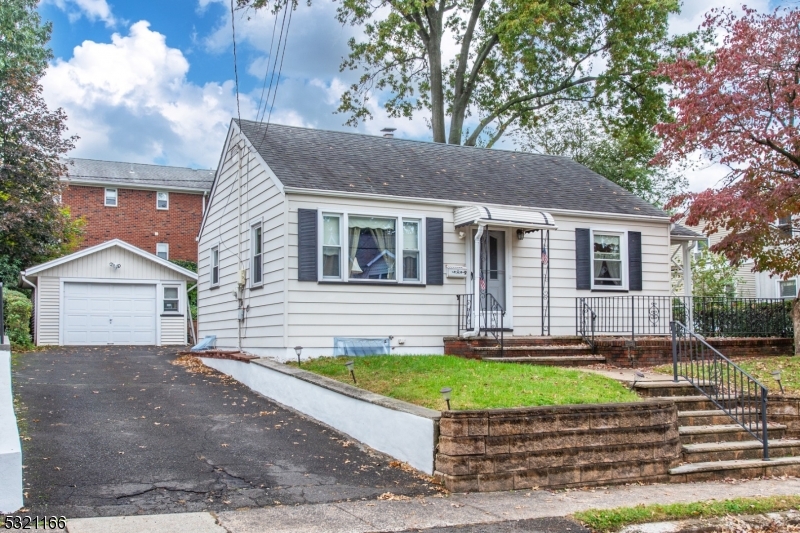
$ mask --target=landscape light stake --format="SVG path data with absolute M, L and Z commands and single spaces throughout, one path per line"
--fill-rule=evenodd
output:
M 781 370 L 777 370 L 770 373 L 775 380 L 779 385 L 781 392 L 781 394 L 784 394 L 784 390 L 782 385 L 781 376 Z
M 347 368 L 353 380 L 354 384 L 358 384 L 354 373 L 354 362 L 355 361 L 351 360 L 344 363 Z
M 634 379 L 632 384 L 630 388 L 630 391 L 634 389 L 639 379 L 644 379 L 645 377 L 645 373 L 644 375 L 641 371 L 637 371 L 636 370 Z
M 298 366 L 302 365 L 301 364 L 301 354 L 303 347 L 301 346 L 295 346 L 294 350 L 295 350 L 297 356 Z
M 450 403 L 452 388 L 448 387 L 445 387 L 440 390 L 440 392 L 446 402 L 448 412 L 450 409 L 451 411 Z

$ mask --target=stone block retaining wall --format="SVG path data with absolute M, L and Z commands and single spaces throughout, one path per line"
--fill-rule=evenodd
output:
M 793 338 L 706 338 L 707 342 L 727 357 L 764 357 L 794 354 Z M 664 337 L 636 338 L 636 348 L 632 350 L 633 360 L 633 365 L 638 367 L 655 366 L 672 363 L 672 356 L 671 339 Z M 630 367 L 631 363 L 625 341 L 629 339 L 614 337 L 596 337 L 597 354 L 606 357 L 607 364 L 625 367 Z
M 774 395 L 770 394 L 768 397 L 768 418 L 770 422 L 774 422 L 786 425 L 785 438 L 789 438 L 796 439 L 800 438 L 800 396 L 786 395 Z
M 646 401 L 635 403 L 522 408 L 475 411 L 449 411 L 442 413 L 439 428 L 439 438 L 435 463 L 436 475 L 449 490 L 457 492 L 527 489 L 538 487 L 554 488 L 636 482 L 659 482 L 667 480 L 669 467 L 680 459 L 681 450 L 675 404 L 670 401 Z

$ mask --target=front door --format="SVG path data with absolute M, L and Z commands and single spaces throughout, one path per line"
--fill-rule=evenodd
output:
M 489 231 L 484 233 L 481 240 L 479 276 L 481 291 L 484 287 L 488 291 L 506 312 L 503 327 L 509 327 L 510 321 L 510 314 L 507 303 L 506 240 L 506 231 Z M 500 317 L 494 317 L 495 321 L 490 320 L 490 327 L 492 322 L 498 323 Z M 470 262 L 471 268 L 474 268 L 474 263 Z

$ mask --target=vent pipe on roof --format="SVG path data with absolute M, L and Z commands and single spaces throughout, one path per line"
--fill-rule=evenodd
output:
M 389 127 L 382 129 L 381 132 L 382 133 L 384 138 L 393 138 L 394 136 L 394 131 L 396 131 L 396 128 L 387 128 Z

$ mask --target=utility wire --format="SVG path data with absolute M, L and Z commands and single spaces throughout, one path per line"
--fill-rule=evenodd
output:
M 286 0 L 284 7 L 284 13 L 278 40 L 275 56 L 270 55 L 267 63 L 268 69 L 267 73 L 271 73 L 270 78 L 269 85 L 263 111 L 259 108 L 256 119 L 260 126 L 266 115 L 266 110 L 272 93 L 277 90 L 277 85 L 280 80 L 275 81 L 275 75 L 278 62 L 278 58 L 287 28 L 286 24 L 287 20 L 287 12 L 290 8 L 289 6 L 291 0 Z M 268 67 L 271 61 L 272 65 L 271 69 Z M 260 112 L 261 117 L 259 120 L 258 116 Z M 276 13 L 276 24 L 277 22 L 277 15 Z
M 239 83 L 238 72 L 237 57 L 236 40 L 235 25 L 234 0 L 231 0 L 230 2 L 233 48 L 234 63 L 235 83 L 237 110 L 237 117 L 241 123 L 240 103 L 239 98 Z
M 277 80 L 274 91 L 269 113 L 261 140 L 258 145 L 257 150 L 260 150 L 266 138 L 270 123 L 272 113 L 276 98 L 278 86 L 282 72 L 286 49 L 288 41 L 289 31 L 291 24 L 293 10 L 289 10 L 289 17 L 286 29 L 286 35 L 284 40 Z M 289 9 L 289 3 L 293 0 L 287 0 L 287 9 Z
M 275 15 L 275 19 L 272 31 L 269 53 L 268 54 L 266 63 L 267 67 L 265 73 L 263 84 L 256 115 L 256 120 L 258 120 L 258 116 L 260 112 L 262 102 L 263 102 L 264 95 L 267 84 L 267 79 L 270 71 L 269 66 L 273 56 L 272 55 L 275 34 L 277 26 L 278 18 L 278 14 L 276 11 Z M 270 88 L 271 90 L 271 83 Z

